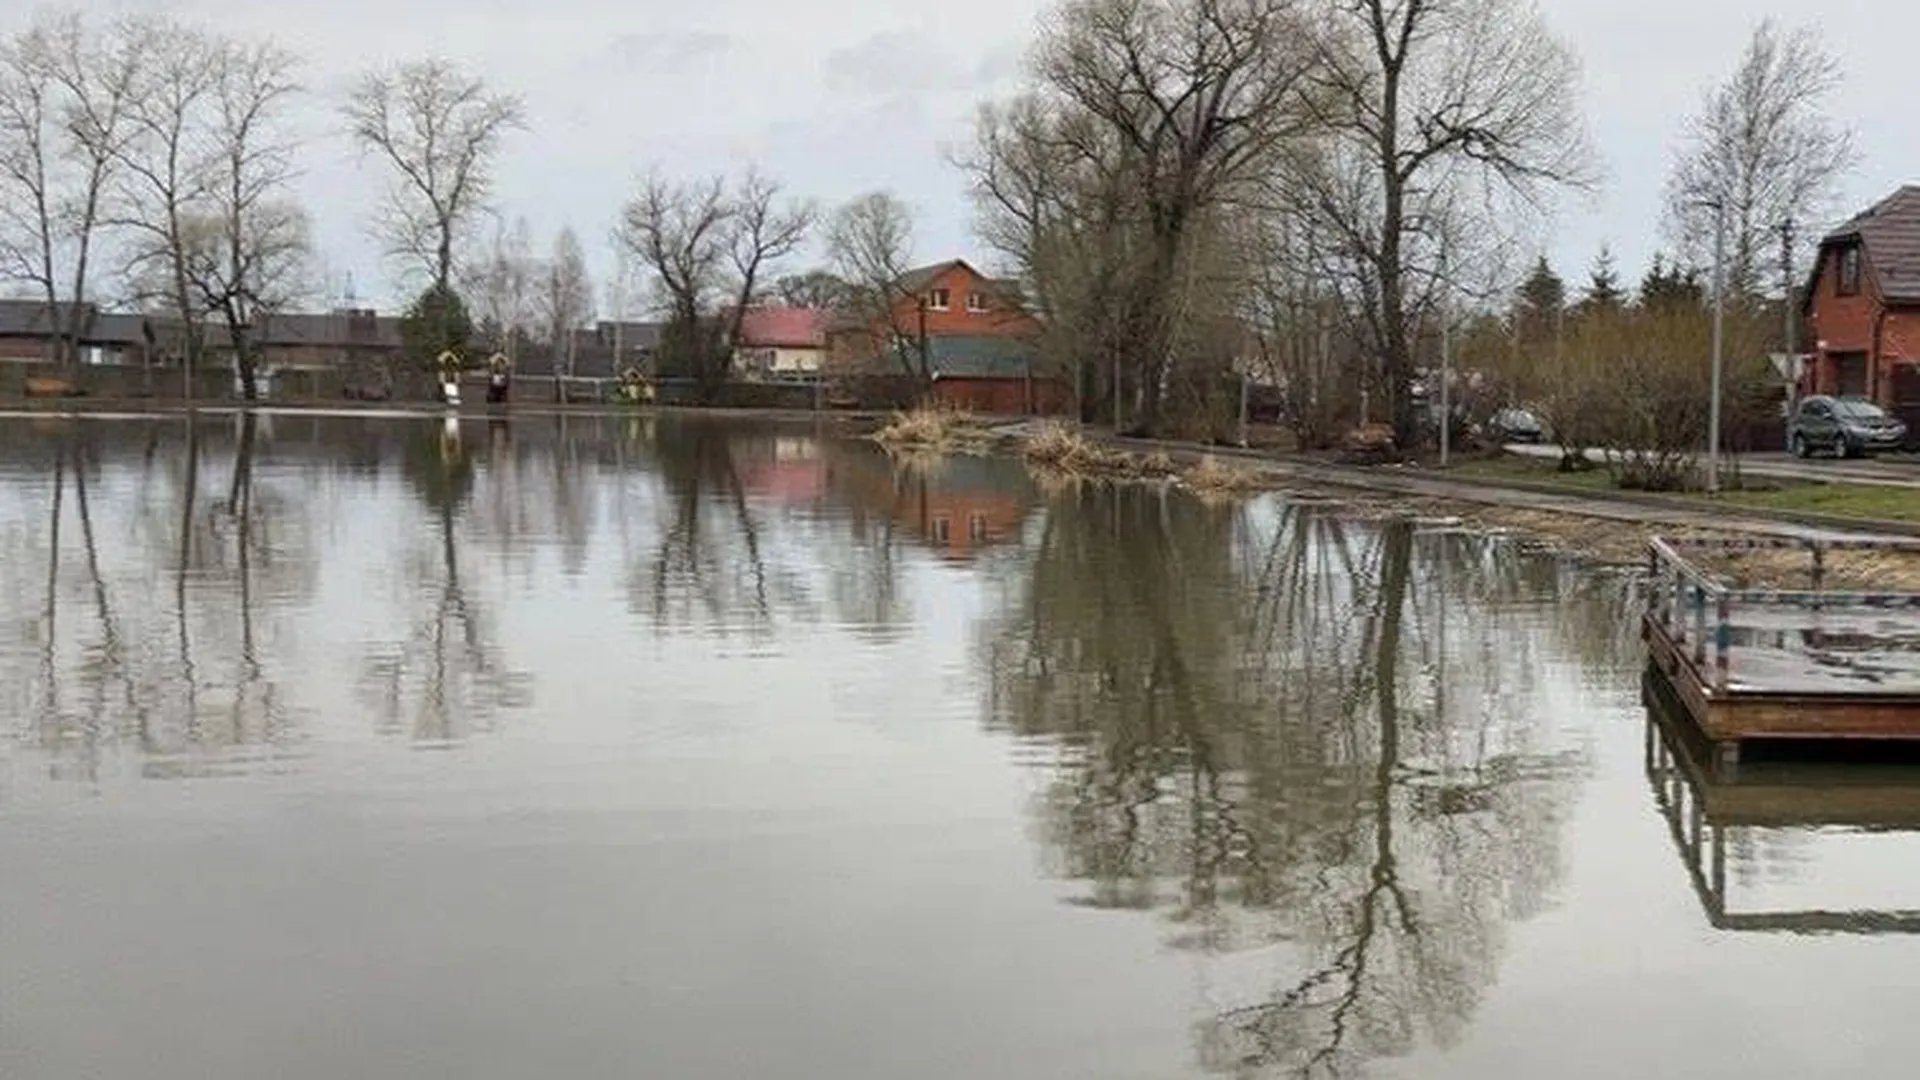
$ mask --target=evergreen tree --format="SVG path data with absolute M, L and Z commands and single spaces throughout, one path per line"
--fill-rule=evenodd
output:
M 418 296 L 402 316 L 400 330 L 404 354 L 410 363 L 429 370 L 437 369 L 442 353 L 453 352 L 464 363 L 469 342 L 473 334 L 473 325 L 464 301 L 452 286 L 432 284 Z
M 1652 311 L 1668 311 L 1703 307 L 1707 298 L 1698 268 L 1685 267 L 1677 262 L 1669 264 L 1662 255 L 1656 255 L 1639 287 L 1639 303 L 1642 308 Z
M 1590 272 L 1589 280 L 1582 303 L 1583 308 L 1590 311 L 1603 310 L 1616 310 L 1624 305 L 1627 297 L 1621 287 L 1612 252 L 1608 246 L 1603 245 Z
M 1522 345 L 1553 341 L 1558 333 L 1565 308 L 1567 291 L 1565 284 L 1543 255 L 1518 291 L 1514 316 L 1518 338 Z

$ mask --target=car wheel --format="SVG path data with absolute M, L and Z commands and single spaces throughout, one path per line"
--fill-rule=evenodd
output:
M 1805 459 L 1810 456 L 1809 449 L 1804 439 L 1796 432 L 1789 436 L 1789 451 L 1795 458 Z

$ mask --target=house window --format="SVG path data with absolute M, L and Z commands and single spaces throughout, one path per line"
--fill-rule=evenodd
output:
M 973 292 L 967 295 L 967 311 L 975 313 L 981 313 L 987 310 L 986 298 L 983 293 Z
M 946 515 L 938 515 L 933 518 L 931 524 L 932 539 L 936 544 L 947 545 L 951 539 L 951 517 Z
M 938 311 L 948 311 L 950 304 L 950 290 L 943 288 L 930 290 L 928 297 L 928 305 L 931 310 Z
M 1843 249 L 1839 255 L 1839 271 L 1838 294 L 1844 296 L 1858 295 L 1860 289 L 1861 263 L 1861 249 L 1856 245 Z
M 980 513 L 974 513 L 969 516 L 969 540 L 976 544 L 983 543 L 988 539 L 988 523 L 985 515 Z

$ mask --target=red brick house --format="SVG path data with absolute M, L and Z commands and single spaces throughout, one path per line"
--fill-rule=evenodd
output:
M 936 400 L 982 412 L 1057 412 L 1066 409 L 1069 395 L 1064 383 L 1034 369 L 1042 326 L 1020 303 L 1018 282 L 986 276 L 964 260 L 956 259 L 906 271 L 897 284 L 899 295 L 891 312 L 891 329 L 883 319 L 866 326 L 857 321 L 834 328 L 829 349 L 829 371 L 903 376 L 921 361 L 919 354 L 900 359 L 895 350 L 910 349 L 917 354 L 922 336 Z
M 1912 428 L 1920 431 L 1920 186 L 1906 186 L 1834 230 L 1822 240 L 1804 303 L 1814 352 L 1804 387 L 1811 393 L 1865 396 L 1903 416 Z

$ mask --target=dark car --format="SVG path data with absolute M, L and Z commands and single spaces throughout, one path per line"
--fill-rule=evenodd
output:
M 1801 400 L 1789 428 L 1789 450 L 1802 459 L 1817 451 L 1830 452 L 1838 456 L 1854 457 L 1901 448 L 1907 436 L 1907 425 L 1870 401 L 1855 397 L 1833 397 L 1821 395 Z
M 1516 408 L 1505 408 L 1495 413 L 1486 424 L 1485 431 L 1490 441 L 1501 444 L 1524 443 L 1541 443 L 1545 437 L 1544 427 L 1536 416 L 1527 410 Z

